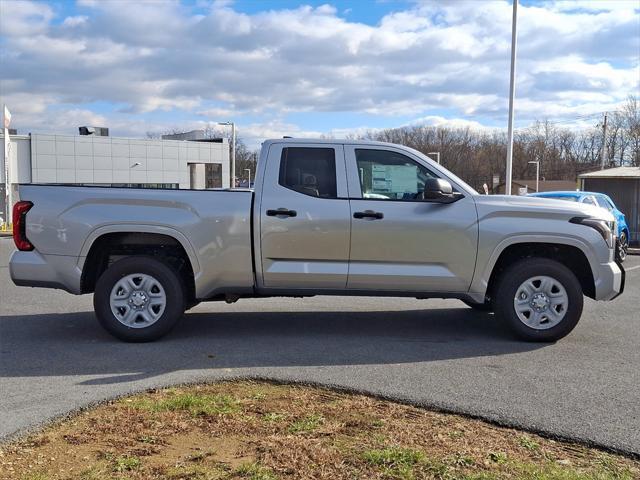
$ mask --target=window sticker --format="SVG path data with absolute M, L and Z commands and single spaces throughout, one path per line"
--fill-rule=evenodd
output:
M 404 193 L 417 193 L 417 188 L 418 168 L 414 165 L 374 165 L 372 167 L 372 185 L 374 193 L 387 194 L 391 194 L 400 199 Z

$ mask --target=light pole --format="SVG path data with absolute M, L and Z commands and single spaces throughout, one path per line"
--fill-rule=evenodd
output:
M 251 188 L 251 170 L 250 168 L 246 168 L 243 170 L 248 172 L 248 188 Z
M 528 164 L 535 164 L 536 166 L 536 192 L 540 191 L 539 190 L 539 169 L 540 161 L 529 161 Z
M 11 114 L 6 105 L 4 105 L 3 108 L 3 125 L 2 123 L 4 140 L 4 156 L 3 161 L 4 165 L 5 185 L 5 205 L 6 215 L 4 219 L 4 228 L 5 228 L 12 223 L 12 203 L 13 201 L 11 187 L 10 156 L 11 143 L 10 140 L 9 129 L 11 118 Z
M 605 161 L 607 153 L 606 143 L 607 137 L 607 115 L 606 111 L 604 115 L 603 128 L 603 135 L 601 151 L 601 170 L 605 169 Z
M 512 173 L 513 141 L 513 123 L 514 111 L 515 89 L 516 58 L 517 36 L 517 12 L 518 0 L 513 0 L 512 31 L 511 54 L 510 90 L 509 99 L 508 141 L 507 150 L 506 174 L 505 185 L 505 195 L 511 195 Z
M 229 122 L 218 122 L 219 125 L 231 126 L 232 132 L 232 139 L 231 162 L 231 174 L 230 172 L 231 180 L 231 188 L 235 188 L 235 169 L 236 135 L 235 122 L 227 121 Z
M 436 160 L 439 165 L 440 163 L 440 152 L 430 152 L 426 154 L 429 155 L 434 155 L 436 156 Z

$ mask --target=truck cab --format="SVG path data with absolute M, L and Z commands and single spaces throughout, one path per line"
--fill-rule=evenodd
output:
M 443 292 L 466 292 L 469 288 L 473 275 L 478 237 L 477 215 L 471 188 L 432 165 L 426 165 L 416 153 L 387 145 L 370 143 L 343 145 L 289 141 L 285 142 L 272 141 L 263 146 L 266 157 L 261 164 L 258 181 L 263 187 L 257 194 L 254 213 L 260 220 L 259 228 L 254 229 L 257 250 L 261 255 L 257 273 L 258 288 L 272 291 L 315 289 L 360 291 Z M 441 192 L 439 179 L 443 179 L 450 191 Z M 424 199 L 425 187 L 430 188 L 432 198 Z

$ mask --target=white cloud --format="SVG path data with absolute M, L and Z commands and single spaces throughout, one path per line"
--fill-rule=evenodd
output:
M 54 12 L 50 6 L 42 2 L 22 1 L 4 1 L 0 3 L 0 30 L 3 36 L 27 36 L 41 33 L 47 30 L 50 22 L 54 16 Z
M 410 126 L 430 126 L 466 129 L 467 128 L 475 130 L 485 130 L 488 128 L 481 123 L 473 120 L 458 118 L 447 118 L 440 116 L 426 116 L 414 120 L 407 125 Z
M 86 24 L 88 20 L 88 17 L 84 15 L 79 15 L 77 16 L 70 16 L 65 18 L 63 22 L 63 25 L 69 27 L 75 27 Z
M 0 95 L 10 103 L 24 129 L 39 128 L 64 112 L 86 119 L 92 102 L 116 104 L 119 112 L 94 119 L 133 133 L 162 124 L 152 113 L 177 109 L 197 124 L 203 117 L 232 118 L 245 115 L 264 119 L 241 125 L 243 135 L 319 134 L 281 121 L 290 112 L 336 112 L 353 112 L 389 118 L 389 126 L 398 125 L 397 117 L 414 117 L 426 122 L 452 122 L 473 127 L 480 123 L 475 117 L 494 123 L 505 122 L 507 105 L 511 10 L 507 1 L 482 2 L 470 1 L 416 3 L 384 17 L 375 27 L 346 19 L 329 3 L 320 7 L 278 8 L 250 15 L 236 11 L 231 1 L 199 2 L 199 14 L 177 0 L 162 2 L 114 2 L 82 0 L 80 14 L 57 20 L 55 8 L 42 2 L 0 1 L 0 25 L 4 49 Z M 570 116 L 576 112 L 591 113 L 612 107 L 640 89 L 638 2 L 586 1 L 524 4 L 519 9 L 518 120 L 526 122 L 536 118 Z

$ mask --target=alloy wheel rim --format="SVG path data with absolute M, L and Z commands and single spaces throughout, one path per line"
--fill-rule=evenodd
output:
M 517 288 L 514 300 L 514 308 L 519 320 L 527 326 L 537 330 L 546 330 L 554 327 L 560 323 L 566 315 L 569 304 L 569 299 L 565 287 L 557 280 L 548 276 L 535 276 L 526 280 Z
M 621 260 L 623 260 L 626 258 L 628 247 L 628 242 L 626 238 L 626 234 L 622 233 L 619 241 L 618 250 L 618 255 Z
M 167 302 L 165 290 L 157 279 L 150 275 L 141 273 L 133 273 L 125 276 L 118 280 L 112 289 L 110 296 L 110 306 L 112 314 L 122 324 L 131 328 L 146 328 L 158 321 L 164 312 Z

